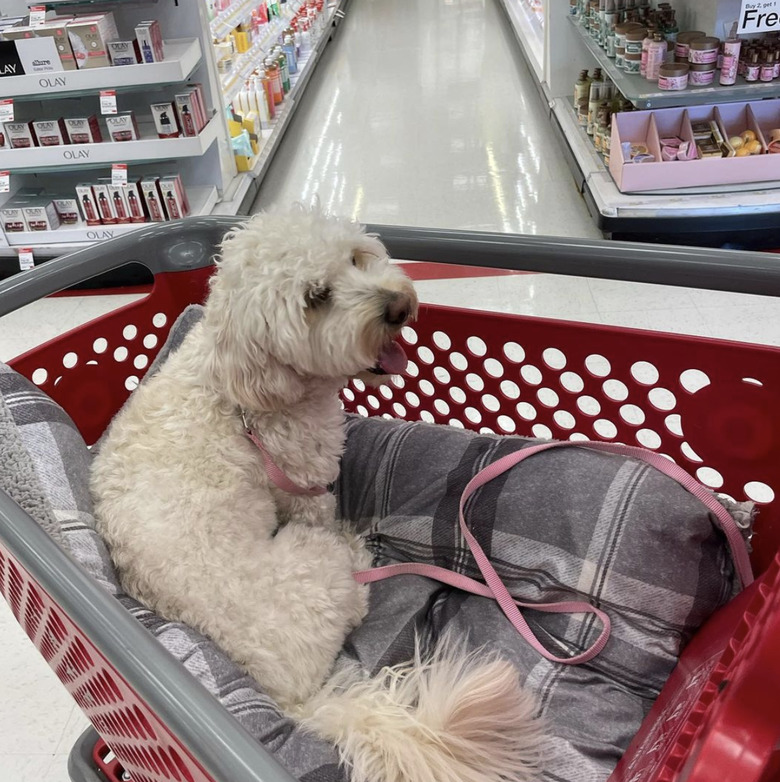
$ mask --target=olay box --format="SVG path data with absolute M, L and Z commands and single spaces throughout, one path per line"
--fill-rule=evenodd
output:
M 159 178 L 154 176 L 148 176 L 141 180 L 140 185 L 150 222 L 161 222 L 166 221 L 167 217 L 162 204 L 162 198 L 159 186 Z
M 81 222 L 77 199 L 72 196 L 58 195 L 53 197 L 51 202 L 54 206 L 62 225 L 75 225 Z
M 113 185 L 110 178 L 106 184 L 113 211 L 116 217 L 116 221 L 121 224 L 126 224 L 131 222 L 129 205 L 127 199 L 127 188 L 124 186 Z M 104 182 L 101 178 L 99 182 Z
M 56 17 L 47 21 L 42 25 L 32 28 L 36 37 L 51 37 L 54 41 L 63 70 L 76 70 L 77 66 L 73 51 L 68 34 L 67 25 L 75 17 L 69 16 L 64 17 Z
M 160 138 L 173 138 L 181 136 L 177 118 L 173 103 L 165 103 L 157 103 L 150 106 L 155 125 L 156 130 Z
M 85 17 L 77 17 L 67 24 L 67 32 L 78 69 L 110 66 L 107 43 L 118 38 L 117 30 L 112 11 Z
M 4 127 L 9 146 L 14 149 L 18 149 L 29 148 L 37 145 L 37 141 L 33 122 L 6 122 Z
M 155 19 L 151 21 L 143 21 L 138 24 L 135 29 L 136 37 L 141 53 L 142 62 L 150 63 L 153 62 L 160 62 L 164 60 L 164 47 L 159 24 Z
M 25 74 L 19 57 L 15 41 L 11 40 L 0 41 L 0 77 L 11 77 Z
M 29 231 L 50 231 L 57 230 L 60 226 L 60 220 L 56 209 L 53 203 L 48 200 L 37 200 L 23 206 L 23 210 L 27 227 Z
M 68 132 L 63 118 L 55 120 L 37 120 L 32 123 L 34 132 L 36 136 L 39 146 L 44 147 L 58 146 L 68 144 L 69 142 Z
M 180 219 L 186 216 L 190 213 L 190 206 L 180 176 L 177 174 L 161 177 L 159 181 L 159 187 L 162 194 L 165 209 L 170 220 Z
M 120 142 L 138 140 L 140 137 L 135 117 L 132 111 L 128 111 L 113 115 L 107 115 L 105 119 L 109 134 L 110 140 L 114 142 Z
M 144 198 L 141 189 L 141 180 L 134 182 L 128 182 L 126 189 L 126 197 L 130 219 L 130 223 L 141 223 L 146 221 L 146 216 Z
M 101 224 L 114 224 L 118 222 L 118 217 L 114 207 L 112 196 L 109 190 L 109 183 L 105 181 L 97 183 L 92 186 L 97 205 L 97 209 Z
M 780 155 L 768 154 L 769 144 L 764 132 L 779 125 L 771 125 L 776 120 L 780 123 L 780 100 L 735 103 L 623 113 L 613 115 L 609 170 L 621 192 L 638 192 L 686 187 L 780 180 Z M 675 137 L 695 145 L 693 160 L 665 159 L 664 149 L 668 140 Z M 624 158 L 623 144 L 629 147 L 642 145 L 654 159 L 648 162 L 629 162 Z M 750 131 L 756 155 L 734 147 L 728 140 L 745 132 Z M 710 141 L 700 142 L 708 126 L 716 128 L 723 140 L 720 153 Z
M 200 85 L 193 85 L 181 93 L 177 93 L 174 97 L 178 116 L 183 135 L 188 136 L 196 136 L 205 126 L 208 121 L 205 111 Z
M 79 206 L 81 210 L 84 220 L 88 226 L 100 225 L 100 220 L 96 198 L 91 184 L 86 183 L 76 185 L 76 192 Z
M 25 199 L 13 198 L 4 204 L 0 211 L 0 224 L 4 233 L 13 233 L 24 232 L 28 230 L 24 214 L 24 206 L 29 203 L 29 199 Z
M 65 126 L 70 144 L 101 143 L 103 140 L 97 116 L 93 115 L 88 117 L 74 118 L 65 118 Z
M 115 40 L 107 42 L 107 49 L 112 66 L 134 65 L 142 62 L 140 51 L 137 40 Z

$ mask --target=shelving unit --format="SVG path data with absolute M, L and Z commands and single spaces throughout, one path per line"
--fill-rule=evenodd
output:
M 303 1 L 291 0 L 280 5 L 282 16 L 270 22 L 248 51 L 238 56 L 231 74 L 220 75 L 212 42 L 249 18 L 258 0 L 236 0 L 215 18 L 209 20 L 205 0 L 185 4 L 163 0 L 83 1 L 79 0 L 48 1 L 47 8 L 63 13 L 90 13 L 112 10 L 121 35 L 131 36 L 135 25 L 142 19 L 157 18 L 166 41 L 164 62 L 5 77 L 0 81 L 1 97 L 14 99 L 16 120 L 98 115 L 100 90 L 115 89 L 119 112 L 131 110 L 135 113 L 141 138 L 137 141 L 0 150 L 0 170 L 11 171 L 11 193 L 0 193 L 0 206 L 22 188 L 44 188 L 45 195 L 69 193 L 77 183 L 108 176 L 112 162 L 129 163 L 131 177 L 180 172 L 194 214 L 236 214 L 248 211 L 322 53 L 343 16 L 347 0 L 326 1 L 324 29 L 307 56 L 300 59 L 298 73 L 291 76 L 292 88 L 270 126 L 262 132 L 261 147 L 250 172 L 238 172 L 228 131 L 227 110 L 245 81 Z M 0 260 L 0 276 L 16 270 L 13 259 L 19 247 L 32 247 L 37 262 L 148 225 L 141 224 L 61 227 L 58 231 L 4 234 L 0 230 Z M 211 120 L 197 137 L 159 139 L 149 116 L 149 103 L 170 101 L 180 84 L 201 83 Z M 1 12 L 11 15 L 24 15 L 28 0 L 6 0 Z M 108 137 L 103 119 L 99 119 L 104 138 Z
M 712 235 L 714 244 L 726 239 L 739 243 L 748 231 L 768 233 L 773 230 L 780 234 L 780 186 L 773 182 L 733 184 L 716 187 L 683 188 L 645 193 L 621 193 L 590 138 L 579 125 L 572 104 L 573 86 L 581 69 L 599 66 L 636 107 L 642 109 L 755 100 L 780 96 L 780 81 L 765 83 L 747 83 L 740 79 L 734 87 L 712 86 L 665 93 L 640 76 L 622 72 L 569 13 L 569 3 L 547 2 L 545 8 L 543 69 L 540 76 L 537 62 L 527 54 L 539 36 L 529 42 L 527 28 L 513 26 L 531 70 L 536 76 L 553 129 L 560 141 L 561 152 L 597 226 L 605 233 L 630 238 L 650 237 L 654 240 L 704 242 Z M 682 29 L 701 29 L 722 37 L 724 25 L 739 14 L 740 0 L 673 0 Z M 505 6 L 518 0 L 502 0 Z
M 539 80 L 543 79 L 544 65 L 545 33 L 543 20 L 544 5 L 539 6 L 542 10 L 542 18 L 531 6 L 528 0 L 500 0 L 515 31 L 518 41 L 523 49 L 526 59 Z
M 142 163 L 202 156 L 217 137 L 219 130 L 218 123 L 213 117 L 198 136 L 163 139 L 158 137 L 152 120 L 138 122 L 140 140 L 121 142 L 104 142 L 100 143 L 0 150 L 0 170 L 7 169 L 13 172 L 38 172 L 56 169 L 86 168 L 104 165 L 110 165 L 114 162 L 131 163 Z
M 84 224 L 73 226 L 63 226 L 55 231 L 9 233 L 4 235 L 0 231 L 0 247 L 11 253 L 22 247 L 33 247 L 40 253 L 58 255 L 84 248 L 97 241 L 102 241 L 149 226 L 150 223 L 88 226 Z M 217 188 L 213 187 L 194 187 L 187 190 L 193 215 L 210 215 L 219 198 Z
M 39 100 L 45 96 L 70 96 L 76 94 L 92 93 L 106 89 L 113 89 L 117 91 L 134 90 L 144 86 L 174 84 L 186 81 L 200 62 L 202 55 L 200 40 L 194 39 L 174 39 L 165 42 L 166 58 L 163 62 L 24 75 L 2 78 L 2 97 L 18 100 Z
M 575 17 L 569 17 L 570 22 L 592 56 L 625 97 L 635 106 L 640 109 L 663 108 L 684 105 L 698 105 L 719 102 L 746 101 L 780 97 L 780 80 L 765 83 L 761 82 L 748 82 L 739 76 L 735 85 L 726 87 L 717 85 L 717 77 L 715 86 L 691 87 L 681 91 L 667 91 L 659 90 L 656 83 L 652 82 L 637 74 L 630 74 L 616 67 L 615 63 L 579 23 Z
M 240 172 L 215 208 L 214 214 L 236 214 L 244 212 L 255 196 L 286 130 L 300 102 L 301 98 L 316 65 L 331 37 L 333 29 L 343 17 L 346 0 L 339 0 L 328 6 L 325 28 L 323 33 L 307 55 L 298 61 L 298 73 L 291 75 L 291 88 L 280 111 L 271 123 L 272 127 L 262 132 L 262 145 L 251 170 L 247 172 Z

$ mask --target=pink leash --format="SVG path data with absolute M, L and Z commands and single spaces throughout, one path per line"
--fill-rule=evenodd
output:
M 327 487 L 302 487 L 292 481 L 276 464 L 260 440 L 249 427 L 244 413 L 242 411 L 242 419 L 246 435 L 253 444 L 257 447 L 261 454 L 267 476 L 279 489 L 288 493 L 301 496 L 319 496 L 327 493 Z
M 461 531 L 469 546 L 485 581 L 484 584 L 468 577 L 437 566 L 420 563 L 402 563 L 356 572 L 353 577 L 360 583 L 369 583 L 398 575 L 409 574 L 425 576 L 470 593 L 495 599 L 516 630 L 537 652 L 550 661 L 565 664 L 578 664 L 590 660 L 602 651 L 609 637 L 611 625 L 606 613 L 585 601 L 565 601 L 557 603 L 524 603 L 512 597 L 465 522 L 464 507 L 470 496 L 478 489 L 533 454 L 556 447 L 588 447 L 638 459 L 649 464 L 675 480 L 704 504 L 717 517 L 730 545 L 737 573 L 744 587 L 753 582 L 753 577 L 747 549 L 739 529 L 730 514 L 712 494 L 675 463 L 658 454 L 637 447 L 589 441 L 577 442 L 560 441 L 543 443 L 526 448 L 498 459 L 473 477 L 464 489 L 459 506 L 459 519 Z M 593 645 L 581 653 L 568 657 L 558 657 L 549 652 L 538 640 L 520 612 L 521 607 L 551 613 L 593 613 L 602 622 L 602 631 Z

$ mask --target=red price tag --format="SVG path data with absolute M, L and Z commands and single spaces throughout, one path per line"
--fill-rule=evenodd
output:
M 112 185 L 124 187 L 127 186 L 128 177 L 127 168 L 127 164 L 112 164 Z
M 14 122 L 14 104 L 13 99 L 2 99 L 0 102 L 0 122 Z
M 20 248 L 18 252 L 19 264 L 20 270 L 25 271 L 34 268 L 33 248 Z
M 105 90 L 100 92 L 100 104 L 101 114 L 105 115 L 108 114 L 117 114 L 117 107 L 116 94 L 115 90 Z
M 37 5 L 35 6 L 30 6 L 29 11 L 29 25 L 32 27 L 37 27 L 45 24 L 46 6 Z

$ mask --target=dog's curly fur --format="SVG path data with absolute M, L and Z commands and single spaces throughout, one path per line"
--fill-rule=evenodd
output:
M 282 470 L 300 486 L 324 486 L 336 480 L 345 437 L 338 394 L 347 379 L 379 366 L 393 337 L 416 311 L 417 300 L 408 278 L 388 261 L 384 246 L 354 223 L 297 207 L 292 211 L 260 214 L 225 238 L 202 320 L 156 374 L 139 387 L 111 426 L 94 464 L 91 478 L 99 529 L 109 546 L 126 591 L 169 619 L 184 621 L 210 636 L 275 698 L 281 708 L 339 746 L 356 782 L 494 782 L 530 779 L 539 739 L 531 699 L 520 689 L 515 672 L 505 660 L 469 658 L 457 644 L 447 643 L 427 662 L 418 654 L 406 671 L 384 672 L 373 679 L 354 669 L 328 679 L 345 638 L 367 613 L 367 587 L 356 584 L 351 573 L 371 564 L 361 541 L 337 523 L 333 496 L 303 497 L 286 493 L 270 483 L 257 450 L 245 435 L 241 412 Z

